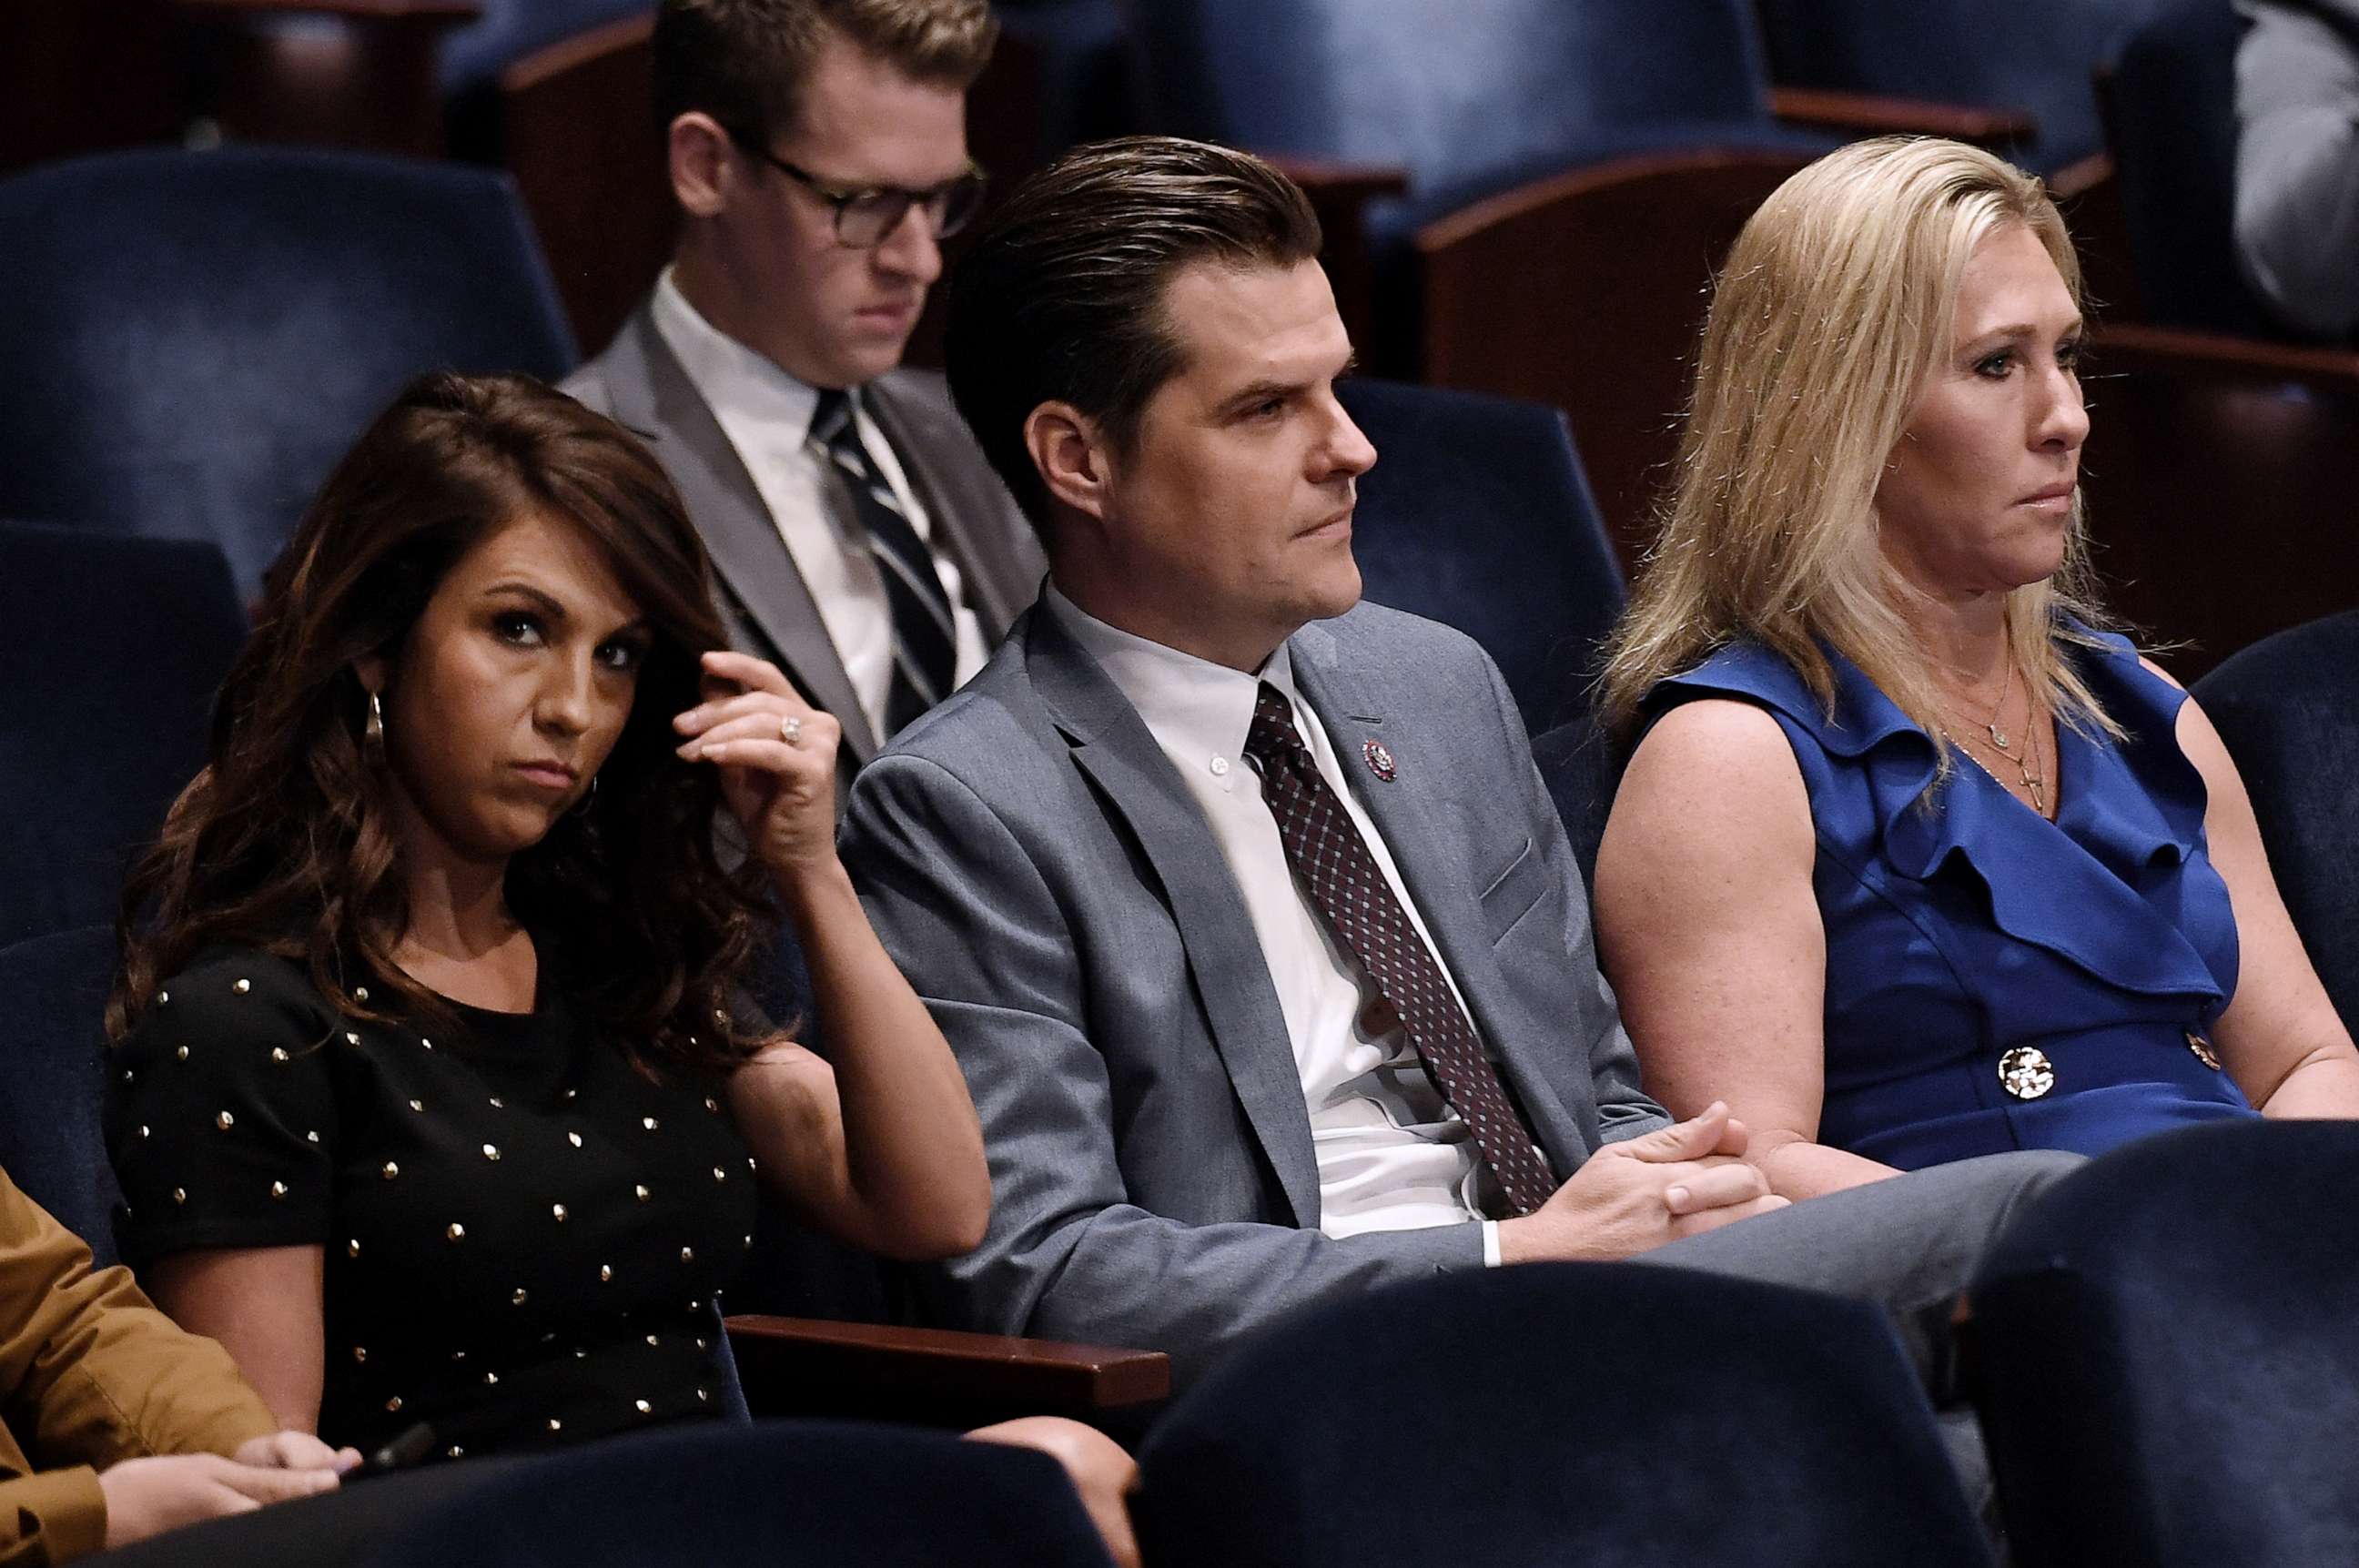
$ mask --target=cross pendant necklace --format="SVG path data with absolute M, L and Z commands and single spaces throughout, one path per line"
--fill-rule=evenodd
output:
M 2044 817 L 2049 816 L 2044 774 L 2037 770 L 2037 745 L 2034 739 L 2029 757 L 2017 753 L 2000 723 L 2015 673 L 2012 657 L 2006 662 L 2001 691 L 1988 718 L 1981 724 L 1995 750 L 2015 766 L 2035 810 Z M 1996 779 L 1997 776 L 1976 757 L 1976 764 Z

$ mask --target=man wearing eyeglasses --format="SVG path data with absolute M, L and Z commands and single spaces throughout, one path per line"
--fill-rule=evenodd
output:
M 566 390 L 647 438 L 679 490 L 716 565 L 735 642 L 788 670 L 809 700 L 842 722 L 846 779 L 895 733 L 971 675 L 1038 587 L 1045 568 L 1034 536 L 953 410 L 939 376 L 900 367 L 902 352 L 943 262 L 939 243 L 974 215 L 984 190 L 964 136 L 965 92 L 987 63 L 998 30 L 985 0 L 663 0 L 654 33 L 656 89 L 683 228 L 673 263 L 609 347 L 566 383 Z

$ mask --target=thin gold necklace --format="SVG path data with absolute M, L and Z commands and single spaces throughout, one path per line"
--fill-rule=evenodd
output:
M 2026 740 L 2029 754 L 2018 753 L 1999 723 L 2016 669 L 2011 657 L 2006 660 L 2000 691 L 1988 719 L 1978 722 L 1993 747 L 2016 768 L 2035 810 L 2044 818 L 2049 816 L 2044 774 L 2038 770 L 2037 736 L 2029 733 L 2030 722 L 2037 714 L 2027 707 Z M 1960 748 L 1985 772 L 2005 788 L 1995 772 L 1970 749 L 1962 745 Z

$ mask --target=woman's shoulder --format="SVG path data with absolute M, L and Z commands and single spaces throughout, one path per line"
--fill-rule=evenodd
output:
M 191 1037 L 223 1035 L 257 1039 L 299 1034 L 308 1040 L 329 1029 L 336 1011 L 318 987 L 306 963 L 256 944 L 223 942 L 206 946 L 158 984 L 136 1033 L 147 1035 L 168 1029 L 185 1041 Z

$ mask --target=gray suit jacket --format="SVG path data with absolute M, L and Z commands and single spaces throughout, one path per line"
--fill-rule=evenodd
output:
M 810 593 L 742 461 L 642 304 L 606 349 L 564 381 L 561 389 L 647 439 L 679 491 L 714 561 L 734 646 L 777 663 L 810 704 L 839 718 L 852 770 L 873 757 L 879 747 Z M 934 540 L 961 568 L 968 601 L 989 641 L 996 641 L 1038 591 L 1046 569 L 1036 536 L 958 416 L 940 375 L 900 368 L 863 388 L 868 411 L 888 438 L 932 524 Z
M 2341 340 L 2359 331 L 2359 0 L 2239 0 L 2239 9 L 2251 22 L 2235 60 L 2239 131 L 2234 220 L 2239 261 L 2247 282 L 2279 321 L 2308 336 Z
M 981 1329 L 1164 1349 L 1185 1379 L 1249 1332 L 1315 1301 L 1481 1261 L 1480 1228 L 1472 1224 L 1330 1239 L 1320 1233 L 1319 1175 L 1289 1038 L 1246 908 L 1201 811 L 1128 701 L 1052 616 L 1035 609 L 969 687 L 911 726 L 855 781 L 842 849 L 875 925 L 956 1050 L 983 1119 L 995 1202 L 986 1241 L 930 1280 L 945 1316 Z M 1517 710 L 1490 659 L 1461 634 L 1401 613 L 1366 604 L 1300 632 L 1289 643 L 1297 685 L 1347 760 L 1379 737 L 1397 759 L 1396 781 L 1349 772 L 1490 1047 L 1558 1173 L 1570 1173 L 1597 1145 L 1663 1126 L 1664 1114 L 1640 1093 L 1634 1056 L 1593 958 L 1585 892 L 1565 834 L 1533 765 Z

